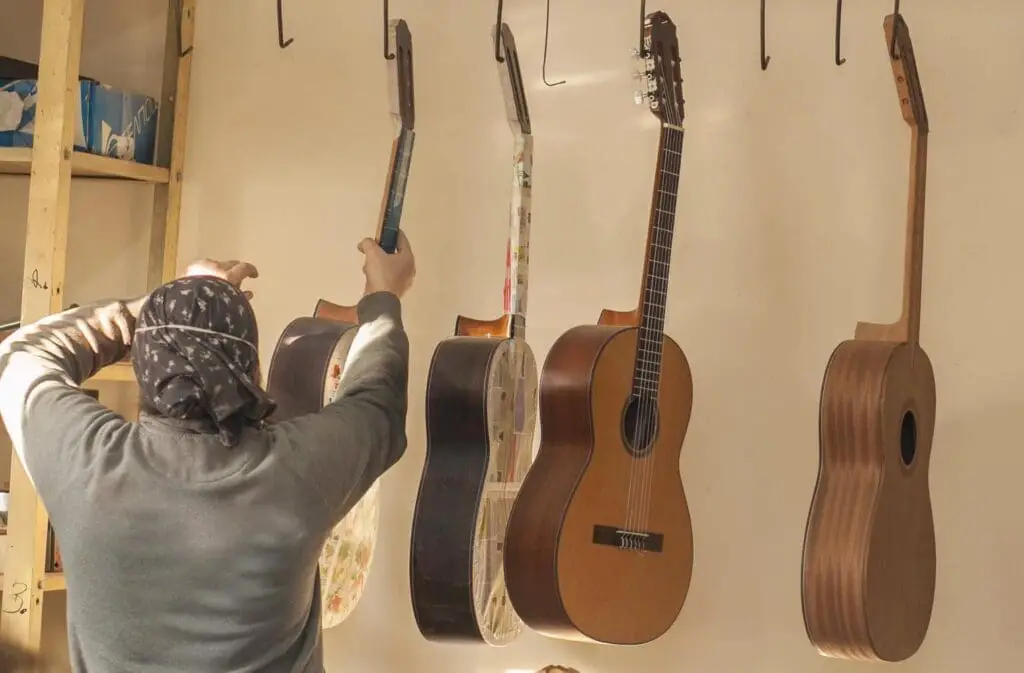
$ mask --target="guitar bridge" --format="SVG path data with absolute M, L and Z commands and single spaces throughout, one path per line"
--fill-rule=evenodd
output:
M 651 552 L 663 552 L 663 534 L 654 532 L 629 530 L 610 526 L 594 525 L 592 543 L 601 545 L 617 547 L 626 551 Z

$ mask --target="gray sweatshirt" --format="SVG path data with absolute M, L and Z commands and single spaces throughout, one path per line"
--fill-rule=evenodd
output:
M 80 382 L 127 354 L 129 346 L 108 317 L 125 315 L 130 335 L 142 300 L 97 304 L 67 311 L 21 329 L 0 345 L 0 412 L 14 446 L 49 513 L 60 544 L 66 578 L 70 656 L 73 673 L 319 673 L 323 671 L 318 560 L 325 537 L 376 480 L 403 455 L 406 444 L 408 341 L 402 325 L 400 301 L 389 292 L 365 296 L 357 307 L 361 324 L 337 401 L 315 414 L 247 431 L 237 447 L 224 447 L 215 435 L 185 423 L 143 415 L 137 425 L 125 420 L 80 390 Z

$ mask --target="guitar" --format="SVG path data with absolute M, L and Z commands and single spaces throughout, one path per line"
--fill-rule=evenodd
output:
M 506 523 L 518 488 L 532 461 L 532 444 L 536 418 L 537 361 L 525 339 L 530 224 L 533 136 L 513 32 L 503 23 L 493 37 L 500 52 L 499 71 L 507 113 L 515 144 L 503 316 L 489 321 L 458 316 L 453 337 L 443 340 L 434 351 L 428 375 L 426 402 L 427 455 L 415 508 L 410 557 L 411 595 L 417 626 L 427 640 L 482 642 L 495 646 L 507 644 L 517 637 L 524 627 L 507 598 L 503 578 L 503 543 Z
M 355 306 L 341 306 L 320 298 L 312 317 L 298 317 L 286 327 L 275 347 L 268 376 L 268 394 L 279 404 L 271 421 L 281 421 L 318 411 L 338 398 L 344 387 L 343 376 L 350 346 L 357 332 L 358 318 Z M 379 518 L 379 485 L 377 481 L 334 529 L 320 557 L 325 628 L 338 624 L 348 616 L 360 598 L 375 548 Z M 395 19 L 388 22 L 390 42 L 394 47 L 394 56 L 388 59 L 391 112 L 396 127 L 376 235 L 377 242 L 388 253 L 395 253 L 415 135 L 415 114 L 411 33 L 405 20 Z
M 661 126 L 658 159 L 655 175 L 639 308 L 628 312 L 603 311 L 598 324 L 573 327 L 555 341 L 543 366 L 540 385 L 541 445 L 515 503 L 506 532 L 505 568 L 508 593 L 517 612 L 528 626 L 550 637 L 614 644 L 645 644 L 667 631 L 680 613 L 690 585 L 693 550 L 690 516 L 679 470 L 679 459 L 692 408 L 692 379 L 687 359 L 677 343 L 663 332 L 683 139 L 683 100 L 676 27 L 667 14 L 655 11 L 645 17 L 643 61 L 648 79 L 646 98 Z
M 935 422 L 936 388 L 931 361 L 919 343 L 928 122 L 909 31 L 901 14 L 887 16 L 883 22 L 902 115 L 911 129 L 911 163 L 902 314 L 894 324 L 857 323 L 854 339 L 841 342 L 831 355 L 823 380 L 820 409 L 820 452 L 819 473 L 808 518 L 802 564 L 802 598 L 805 627 L 810 640 L 822 655 L 840 658 L 898 661 L 911 657 L 923 643 L 930 621 L 936 580 L 936 544 L 927 477 Z

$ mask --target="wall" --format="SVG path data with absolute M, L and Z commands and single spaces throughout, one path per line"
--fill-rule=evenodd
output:
M 424 449 L 422 392 L 431 349 L 450 332 L 456 313 L 487 319 L 500 311 L 511 145 L 488 39 L 494 4 L 453 0 L 394 0 L 391 10 L 409 20 L 415 42 L 418 136 L 404 223 L 418 254 L 419 279 L 405 306 L 412 347 L 408 457 L 385 479 L 382 539 L 365 600 L 347 623 L 324 634 L 329 672 L 520 673 L 556 660 L 589 673 L 680 669 L 714 673 L 819 673 L 885 669 L 821 659 L 807 643 L 801 619 L 799 577 L 802 536 L 817 467 L 817 405 L 827 356 L 860 320 L 895 320 L 899 306 L 909 136 L 897 105 L 880 22 L 892 3 L 876 0 L 847 4 L 842 68 L 832 62 L 834 4 L 807 0 L 768 2 L 768 71 L 758 68 L 758 3 L 651 1 L 649 9 L 667 9 L 680 27 L 688 126 L 667 330 L 683 345 L 694 373 L 696 401 L 681 464 L 695 530 L 696 560 L 689 600 L 672 632 L 647 647 L 618 649 L 557 642 L 529 634 L 503 650 L 428 644 L 416 632 L 408 599 L 408 534 Z M 1017 476 L 1024 466 L 1017 444 L 1024 360 L 1014 357 L 1022 325 L 1015 288 L 1024 284 L 1024 268 L 1016 262 L 1023 209 L 1012 168 L 1023 140 L 1018 77 L 1024 10 L 1007 0 L 905 2 L 932 125 L 922 339 L 934 365 L 940 396 L 931 477 L 939 560 L 935 608 L 928 640 L 902 670 L 935 673 L 1012 670 L 1017 664 L 1024 597 Z M 378 3 L 285 3 L 291 48 L 278 49 L 273 4 L 218 0 L 198 8 L 181 254 L 251 259 L 262 271 L 254 288 L 267 359 L 282 327 L 322 296 L 341 303 L 356 301 L 361 282 L 356 241 L 371 232 L 379 206 L 390 136 Z M 516 36 L 528 85 L 536 141 L 530 340 L 539 359 L 562 330 L 595 320 L 602 307 L 629 308 L 636 302 L 657 132 L 652 115 L 633 105 L 628 52 L 637 38 L 636 4 L 556 0 L 551 11 L 550 78 L 568 82 L 550 89 L 540 82 L 545 2 L 509 0 L 505 16 Z

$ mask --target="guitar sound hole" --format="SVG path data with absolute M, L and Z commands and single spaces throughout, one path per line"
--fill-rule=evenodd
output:
M 622 432 L 625 445 L 633 457 L 643 457 L 647 455 L 653 446 L 658 429 L 658 410 L 656 400 L 640 396 L 632 396 L 624 409 L 622 421 Z
M 900 440 L 900 449 L 901 459 L 904 465 L 908 467 L 912 464 L 916 455 L 916 420 L 912 411 L 907 410 L 904 414 L 901 425 Z

